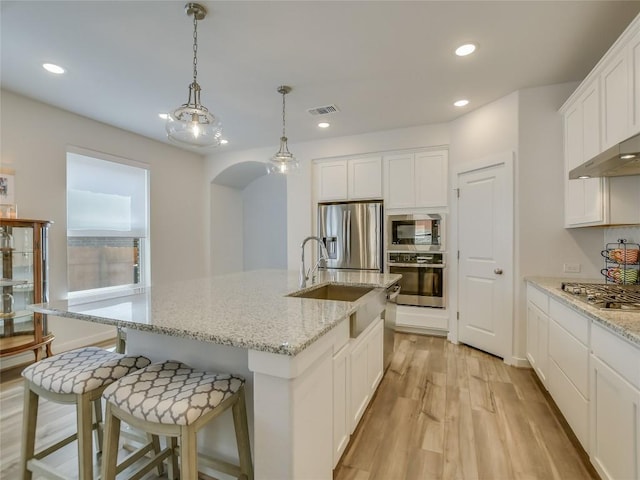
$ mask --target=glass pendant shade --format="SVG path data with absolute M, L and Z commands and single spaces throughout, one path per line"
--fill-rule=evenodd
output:
M 207 12 L 203 5 L 195 3 L 188 3 L 185 7 L 187 15 L 193 16 L 194 33 L 193 56 L 193 80 L 189 87 L 188 101 L 168 114 L 165 127 L 169 139 L 175 143 L 198 147 L 219 146 L 221 140 L 222 132 L 220 120 L 201 104 L 200 98 L 201 88 L 197 81 L 197 55 L 198 47 L 197 22 L 205 17 Z
M 189 87 L 189 99 L 188 103 L 184 104 L 169 114 L 166 123 L 166 131 L 169 139 L 177 143 L 186 144 L 199 147 L 214 146 L 219 146 L 222 134 L 221 122 L 203 106 L 199 102 L 200 86 L 196 83 L 192 83 Z
M 288 151 L 287 138 L 285 132 L 285 95 L 289 93 L 292 89 L 288 86 L 284 85 L 278 88 L 278 93 L 282 94 L 282 135 L 280 139 L 280 146 L 279 151 L 270 158 L 267 167 L 267 171 L 270 175 L 272 173 L 287 174 L 295 170 L 299 167 L 299 161 Z

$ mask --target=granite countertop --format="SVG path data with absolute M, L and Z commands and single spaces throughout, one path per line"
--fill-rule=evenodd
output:
M 31 310 L 60 317 L 71 318 L 214 343 L 293 356 L 299 353 L 354 312 L 358 305 L 353 302 L 318 300 L 285 296 L 299 290 L 297 272 L 282 270 L 262 270 L 209 277 L 150 287 L 133 289 L 113 298 L 86 297 L 77 299 L 53 301 L 29 306 Z M 326 283 L 386 288 L 397 282 L 402 275 L 364 272 L 322 272 L 313 287 Z
M 573 295 L 562 291 L 560 288 L 563 281 L 594 283 L 603 283 L 596 280 L 591 281 L 587 280 L 566 279 L 549 277 L 527 277 L 526 281 L 538 287 L 548 293 L 557 300 L 567 305 L 594 320 L 627 339 L 639 347 L 640 347 L 640 311 L 630 312 L 625 312 L 618 310 L 607 310 L 594 307 L 578 299 Z

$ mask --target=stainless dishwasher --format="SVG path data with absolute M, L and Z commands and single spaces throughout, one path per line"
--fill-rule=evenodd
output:
M 397 298 L 400 293 L 401 287 L 396 284 L 387 289 L 387 300 L 385 310 L 383 313 L 384 317 L 384 341 L 383 348 L 384 370 L 386 370 L 391 362 L 394 350 L 394 339 L 396 320 Z

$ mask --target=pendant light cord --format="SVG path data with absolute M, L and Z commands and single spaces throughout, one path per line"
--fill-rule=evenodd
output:
M 283 104 L 282 111 L 282 124 L 283 122 L 282 137 L 285 138 L 286 138 L 285 129 L 285 100 L 286 92 L 283 92 L 282 95 Z

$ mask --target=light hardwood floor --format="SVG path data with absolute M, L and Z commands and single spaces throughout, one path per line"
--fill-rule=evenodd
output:
M 396 351 L 379 389 L 334 473 L 334 480 L 401 480 L 420 479 L 469 480 L 473 479 L 500 480 L 536 479 L 581 480 L 598 478 L 555 406 L 540 386 L 531 370 L 506 366 L 502 360 L 463 345 L 452 345 L 442 338 L 398 333 L 396 337 Z M 19 466 L 23 387 L 21 379 L 4 375 L 0 384 L 0 480 L 20 479 Z M 38 421 L 38 445 L 48 445 L 74 431 L 75 425 L 74 406 L 59 406 L 43 400 Z M 74 442 L 50 460 L 73 478 L 76 461 Z M 144 478 L 151 480 L 160 477 L 150 474 Z

